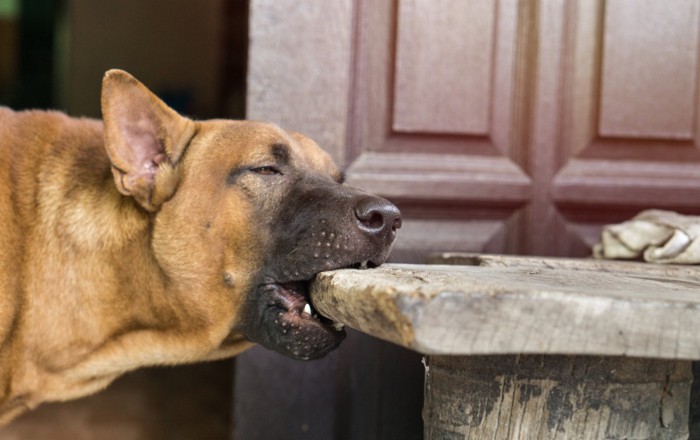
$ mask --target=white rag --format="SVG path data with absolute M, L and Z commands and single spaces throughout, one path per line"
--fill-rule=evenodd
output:
M 700 217 L 682 215 L 675 212 L 659 210 L 645 210 L 630 220 L 619 224 L 605 226 L 602 231 L 600 243 L 596 244 L 593 249 L 594 257 L 604 259 L 642 259 L 647 262 L 682 264 L 700 264 Z

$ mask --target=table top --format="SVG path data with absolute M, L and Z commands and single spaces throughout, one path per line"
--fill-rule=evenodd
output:
M 417 265 L 387 264 L 375 269 L 360 270 L 348 269 L 320 273 L 312 285 L 311 296 L 314 307 L 323 315 L 366 333 L 426 354 L 465 355 L 490 354 L 559 354 L 629 356 L 668 359 L 700 359 L 700 267 L 578 259 L 566 259 L 467 254 L 444 254 L 438 259 L 448 265 Z

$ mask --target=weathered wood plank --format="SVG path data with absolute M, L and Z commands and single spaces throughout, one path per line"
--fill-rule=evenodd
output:
M 526 356 L 474 356 L 470 357 L 430 356 L 426 366 L 425 404 L 424 411 L 426 440 L 449 439 L 570 439 L 583 440 L 612 439 L 688 439 L 688 399 L 691 379 L 690 362 L 646 359 L 530 355 Z
M 342 270 L 320 274 L 312 287 L 312 302 L 320 313 L 369 334 L 427 354 L 471 355 L 476 354 L 559 354 L 649 357 L 663 359 L 700 359 L 700 273 L 694 268 L 580 260 L 474 256 L 473 266 L 447 266 L 387 265 L 369 271 Z

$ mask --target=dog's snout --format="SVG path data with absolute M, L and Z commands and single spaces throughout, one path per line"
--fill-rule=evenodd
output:
M 358 225 L 362 230 L 373 235 L 382 236 L 395 231 L 400 228 L 402 223 L 400 211 L 396 206 L 386 200 L 376 197 L 362 197 L 355 205 L 354 210 Z

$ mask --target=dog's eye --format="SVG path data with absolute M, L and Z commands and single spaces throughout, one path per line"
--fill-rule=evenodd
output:
M 272 175 L 281 174 L 280 170 L 272 166 L 261 166 L 263 167 L 259 167 L 253 168 L 250 170 L 258 174 L 265 175 Z

